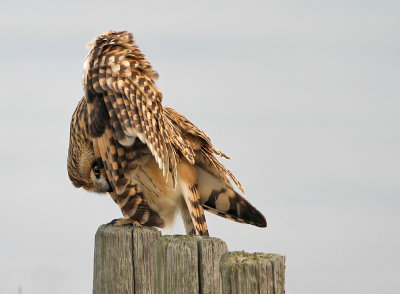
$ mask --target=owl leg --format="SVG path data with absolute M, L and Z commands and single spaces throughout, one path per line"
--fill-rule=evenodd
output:
M 137 184 L 129 184 L 124 192 L 120 194 L 114 192 L 110 193 L 112 197 L 119 206 L 125 219 L 116 220 L 115 225 L 119 226 L 127 224 L 133 224 L 138 226 L 142 225 L 149 226 L 164 227 L 164 221 L 159 214 L 150 208 L 142 193 L 138 189 Z
M 189 211 L 184 199 L 182 197 L 180 205 L 181 216 L 184 224 L 185 230 L 187 235 L 196 235 L 196 231 L 193 223 L 192 218 Z
M 202 207 L 200 201 L 200 194 L 198 189 L 197 180 L 197 173 L 194 167 L 187 163 L 183 162 L 178 165 L 178 183 L 180 186 L 183 196 L 184 202 L 181 206 L 181 211 L 185 226 L 186 232 L 189 234 L 193 234 L 207 236 L 209 235 L 203 208 Z M 189 220 L 189 216 L 191 220 L 191 225 Z

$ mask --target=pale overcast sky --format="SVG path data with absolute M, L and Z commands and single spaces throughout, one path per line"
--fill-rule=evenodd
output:
M 19 286 L 25 293 L 51 294 L 91 293 L 94 235 L 98 226 L 120 216 L 121 212 L 108 196 L 100 196 L 74 188 L 67 177 L 66 166 L 70 118 L 82 93 L 81 75 L 86 43 L 108 29 L 131 31 L 135 36 L 138 44 L 160 75 L 159 85 L 164 95 L 163 103 L 180 111 L 206 131 L 217 147 L 231 156 L 232 160 L 224 163 L 237 175 L 247 191 L 247 198 L 266 215 L 269 227 L 265 230 L 235 223 L 207 214 L 210 234 L 226 241 L 230 250 L 263 251 L 287 256 L 286 283 L 287 293 L 307 294 L 400 293 L 400 82 L 400 1 L 267 1 L 82 1 L 3 1 L 0 7 L 1 42 L 0 55 L 2 89 L 0 113 L 2 204 L 0 208 L 0 293 L 16 293 Z M 178 217 L 177 225 L 166 233 L 184 233 Z

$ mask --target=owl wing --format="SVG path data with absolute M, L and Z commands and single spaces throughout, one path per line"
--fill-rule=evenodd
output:
M 209 137 L 200 129 L 183 115 L 171 108 L 163 107 L 166 129 L 170 139 L 175 148 L 181 152 L 181 153 L 189 163 L 198 165 L 214 176 L 225 182 L 228 187 L 232 188 L 229 179 L 233 181 L 238 188 L 244 193 L 245 193 L 244 189 L 232 172 L 225 167 L 217 160 L 215 156 L 219 156 L 229 160 L 229 157 L 221 151 L 217 149 L 213 146 Z
M 98 37 L 95 41 L 87 59 L 86 70 L 84 77 L 84 87 L 88 113 L 88 132 L 93 142 L 93 147 L 97 158 L 102 161 L 107 176 L 113 187 L 111 195 L 120 207 L 125 217 L 136 221 L 141 224 L 163 226 L 164 222 L 157 213 L 151 210 L 133 176 L 139 167 L 149 156 L 153 156 L 165 175 L 171 170 L 173 181 L 176 181 L 176 160 L 174 151 L 166 137 L 162 115 L 161 95 L 154 82 L 156 73 L 135 44 L 132 35 L 126 32 L 109 32 Z
M 107 149 L 113 146 L 117 149 L 114 156 L 102 158 L 109 164 L 112 182 L 117 187 L 123 184 L 123 173 L 127 171 L 122 166 L 125 161 L 121 151 L 126 147 L 132 146 L 137 137 L 148 147 L 166 178 L 169 171 L 172 172 L 173 181 L 176 182 L 176 161 L 175 154 L 166 134 L 162 115 L 161 94 L 155 84 L 153 71 L 143 55 L 134 43 L 132 35 L 125 31 L 101 36 L 97 39 L 91 52 L 84 83 L 89 115 L 88 120 L 89 133 L 94 139 L 99 138 L 99 148 Z M 115 145 L 110 145 L 110 140 L 115 142 Z M 119 166 L 117 169 L 110 168 Z M 109 133 L 104 137 L 105 132 Z
M 193 159 L 193 164 L 197 174 L 197 188 L 196 186 L 197 199 L 203 208 L 219 216 L 242 223 L 247 223 L 261 227 L 266 227 L 267 225 L 265 218 L 260 212 L 238 193 L 234 190 L 229 180 L 232 180 L 240 190 L 244 193 L 244 189 L 234 175 L 216 159 L 216 155 L 226 158 L 228 158 L 225 154 L 213 147 L 209 138 L 206 134 L 185 117 L 176 111 L 170 108 L 164 107 L 164 114 L 167 132 L 170 134 L 171 142 L 189 162 Z M 190 207 L 190 203 L 186 203 L 190 211 L 196 213 L 196 207 Z M 193 230 L 201 231 L 201 227 L 196 229 L 197 222 L 195 220 Z M 183 216 L 185 220 L 190 219 L 190 214 Z M 185 226 L 191 222 L 185 221 Z
M 93 139 L 93 146 L 96 157 L 101 160 L 108 179 L 110 179 L 114 190 L 110 194 L 113 199 L 119 206 L 125 218 L 133 220 L 140 224 L 151 226 L 164 227 L 164 221 L 157 212 L 151 209 L 142 192 L 139 185 L 133 180 L 130 174 L 137 171 L 138 163 L 133 157 L 141 158 L 146 157 L 146 153 L 149 153 L 149 149 L 144 145 L 136 144 L 128 148 L 121 145 L 118 141 L 110 126 L 107 126 L 103 134 L 99 137 Z

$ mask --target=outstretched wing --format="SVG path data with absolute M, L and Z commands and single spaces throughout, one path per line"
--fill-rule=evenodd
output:
M 132 174 L 136 173 L 140 165 L 147 160 L 151 155 L 147 145 L 140 142 L 139 140 L 129 147 L 122 146 L 118 141 L 110 126 L 108 125 L 101 136 L 93 139 L 93 147 L 97 158 L 101 158 L 107 177 L 111 182 L 113 187 L 113 191 L 110 195 L 120 208 L 125 218 L 131 219 L 145 225 L 163 227 L 164 221 L 157 212 L 151 209 L 140 188 L 134 180 Z
M 166 129 L 172 144 L 185 158 L 189 163 L 198 165 L 225 182 L 230 188 L 231 186 L 229 179 L 233 181 L 238 188 L 244 193 L 244 189 L 238 180 L 231 171 L 226 168 L 217 160 L 215 156 L 219 156 L 228 159 L 230 158 L 221 151 L 217 149 L 213 146 L 209 137 L 200 129 L 184 116 L 171 108 L 165 107 L 163 109 Z
M 187 161 L 193 165 L 196 171 L 197 179 L 197 184 L 193 189 L 189 179 L 184 185 L 180 183 L 186 201 L 186 205 L 182 204 L 182 214 L 187 232 L 189 234 L 207 234 L 207 229 L 203 225 L 204 221 L 203 208 L 217 215 L 242 223 L 247 223 L 261 227 L 266 227 L 267 225 L 265 218 L 260 212 L 238 193 L 234 189 L 229 180 L 232 180 L 244 194 L 244 189 L 234 175 L 216 159 L 216 155 L 226 158 L 229 158 L 225 154 L 213 147 L 211 141 L 207 135 L 185 117 L 176 111 L 170 108 L 164 107 L 164 113 L 166 129 L 169 134 L 172 143 Z M 189 174 L 186 170 L 183 174 Z M 189 189 L 182 188 L 183 187 L 189 187 Z
M 260 212 L 238 193 L 234 189 L 229 180 L 230 178 L 244 194 L 244 189 L 234 175 L 217 160 L 216 155 L 226 158 L 228 158 L 225 154 L 213 147 L 209 138 L 206 134 L 185 117 L 176 111 L 170 108 L 164 107 L 164 113 L 166 128 L 170 136 L 172 144 L 176 147 L 187 161 L 194 165 L 197 176 L 197 186 L 193 189 L 187 189 L 193 195 L 190 199 L 194 200 L 203 208 L 217 215 L 242 223 L 247 223 L 261 227 L 266 227 L 267 225 L 265 218 Z M 196 212 L 199 205 L 192 205 L 186 200 L 187 208 L 183 206 L 183 216 L 187 232 L 202 232 L 201 222 L 202 218 L 196 218 L 197 215 L 185 214 L 185 209 L 189 209 L 190 212 Z
M 115 32 L 109 31 L 94 40 L 89 54 L 85 62 L 84 87 L 88 113 L 88 132 L 93 142 L 93 147 L 97 158 L 102 160 L 107 177 L 114 188 L 111 195 L 120 207 L 125 217 L 130 218 L 142 224 L 150 224 L 163 226 L 164 222 L 157 213 L 151 210 L 138 186 L 134 181 L 134 175 L 140 166 L 153 156 L 165 175 L 171 170 L 176 175 L 176 158 L 164 130 L 164 123 L 162 117 L 161 95 L 155 84 L 157 74 L 135 44 L 132 34 L 125 32 Z
M 162 115 L 161 94 L 155 84 L 157 74 L 153 69 L 139 49 L 135 44 L 132 34 L 125 32 L 109 32 L 98 37 L 94 42 L 87 61 L 87 67 L 84 77 L 85 96 L 87 100 L 89 116 L 88 121 L 89 133 L 98 147 L 98 151 L 106 165 L 111 181 L 116 189 L 121 191 L 125 189 L 126 183 L 126 173 L 131 172 L 129 165 L 130 161 L 126 157 L 126 149 L 134 145 L 136 138 L 145 143 L 165 175 L 172 170 L 174 182 L 176 173 L 176 160 L 174 152 L 166 134 Z

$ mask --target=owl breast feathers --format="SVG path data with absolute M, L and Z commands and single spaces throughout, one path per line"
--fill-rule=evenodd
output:
M 172 222 L 178 208 L 181 212 L 187 234 L 209 235 L 203 209 L 223 217 L 242 223 L 247 223 L 261 227 L 266 227 L 266 221 L 263 215 L 238 193 L 232 187 L 231 181 L 244 193 L 242 186 L 232 173 L 219 162 L 215 156 L 229 159 L 225 154 L 213 147 L 211 141 L 207 135 L 180 113 L 162 105 L 162 95 L 156 84 L 158 75 L 136 45 L 132 34 L 124 31 L 120 32 L 108 31 L 89 44 L 89 53 L 84 66 L 84 96 L 78 104 L 71 121 L 68 160 L 68 173 L 73 185 L 95 192 L 108 192 L 121 209 L 124 218 L 117 221 L 114 225 L 121 225 L 130 223 L 162 227 Z

